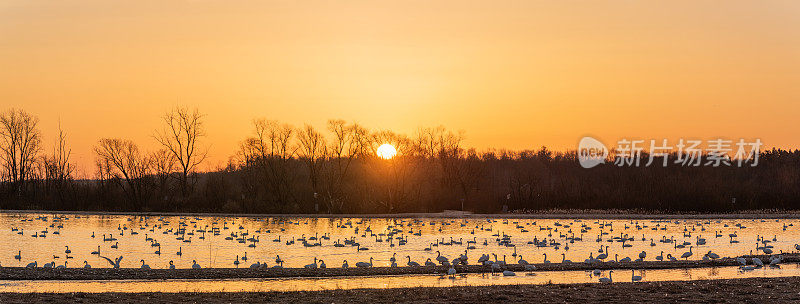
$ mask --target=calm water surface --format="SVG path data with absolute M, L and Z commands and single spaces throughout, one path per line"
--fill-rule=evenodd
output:
M 151 268 L 167 268 L 171 260 L 179 268 L 190 268 L 194 259 L 203 267 L 248 267 L 251 263 L 262 262 L 274 267 L 277 254 L 284 262 L 283 267 L 302 267 L 313 262 L 315 257 L 324 260 L 328 267 L 340 267 L 345 259 L 351 267 L 357 262 L 368 262 L 372 256 L 375 266 L 389 266 L 391 257 L 395 255 L 399 266 L 405 266 L 409 258 L 421 264 L 428 258 L 435 260 L 438 250 L 444 256 L 452 259 L 468 250 L 469 263 L 474 265 L 482 254 L 496 254 L 498 259 L 513 263 L 521 257 L 531 263 L 540 263 L 546 260 L 557 263 L 565 259 L 581 263 L 591 255 L 597 258 L 602 246 L 610 259 L 637 258 L 642 251 L 646 252 L 645 260 L 654 260 L 658 255 L 679 257 L 692 249 L 690 260 L 701 260 L 706 252 L 712 251 L 722 257 L 756 253 L 771 250 L 775 253 L 795 251 L 795 244 L 800 243 L 800 220 L 727 220 L 670 220 L 458 219 L 312 218 L 267 218 L 95 215 L 0 213 L 0 266 L 24 266 L 35 260 L 39 266 L 49 262 L 70 267 L 82 267 L 85 261 L 94 268 L 112 266 L 100 256 L 112 258 L 123 256 L 121 267 L 140 267 L 143 259 Z M 368 250 L 358 250 L 355 244 L 343 244 L 349 239 Z M 234 265 L 238 255 L 240 265 Z M 67 245 L 72 253 L 66 254 Z

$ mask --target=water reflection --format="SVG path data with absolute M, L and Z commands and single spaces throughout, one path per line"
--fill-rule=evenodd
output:
M 0 292 L 53 292 L 57 293 L 74 292 L 226 292 L 311 291 L 341 289 L 425 287 L 479 286 L 494 285 L 535 284 L 597 283 L 599 277 L 609 277 L 608 271 L 603 271 L 598 277 L 587 271 L 554 271 L 548 272 L 519 273 L 515 276 L 511 277 L 476 274 L 459 274 L 453 278 L 435 275 L 386 276 L 356 277 L 316 278 L 258 279 L 214 280 L 122 280 L 100 281 L 0 281 Z M 699 280 L 740 278 L 800 276 L 800 266 L 794 265 L 784 265 L 781 269 L 763 268 L 750 271 L 742 271 L 736 267 L 644 270 L 632 272 L 648 281 Z M 628 270 L 617 270 L 610 274 L 614 282 L 631 282 L 632 273 Z

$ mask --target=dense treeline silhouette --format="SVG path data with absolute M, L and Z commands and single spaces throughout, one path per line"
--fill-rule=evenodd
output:
M 544 148 L 521 151 L 493 150 L 480 152 L 463 147 L 463 134 L 449 131 L 442 127 L 421 129 L 409 136 L 383 130 L 371 130 L 339 120 L 330 120 L 324 132 L 306 124 L 301 128 L 262 119 L 253 121 L 253 133 L 241 142 L 238 153 L 231 158 L 227 166 L 206 172 L 196 172 L 207 155 L 203 117 L 198 111 L 178 107 L 164 115 L 163 129 L 155 131 L 153 137 L 161 148 L 150 152 L 142 151 L 134 141 L 116 138 L 99 139 L 95 147 L 96 165 L 93 180 L 76 180 L 65 133 L 59 129 L 51 152 L 45 152 L 37 117 L 21 110 L 11 109 L 0 114 L 0 166 L 0 209 L 21 209 L 127 211 L 284 213 L 368 213 L 433 212 L 462 209 L 477 212 L 498 212 L 506 205 L 510 210 L 571 209 L 640 209 L 644 210 L 722 212 L 751 209 L 800 209 L 800 151 L 770 150 L 762 151 L 757 167 L 687 167 L 678 165 L 639 167 L 618 167 L 610 163 L 586 170 L 580 166 L 575 151 L 555 152 Z M 390 160 L 376 157 L 376 148 L 383 143 L 393 144 L 399 154 Z

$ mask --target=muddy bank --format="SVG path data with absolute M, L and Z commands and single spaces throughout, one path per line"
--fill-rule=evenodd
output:
M 141 303 L 306 303 L 512 303 L 530 302 L 545 303 L 719 303 L 761 303 L 765 301 L 772 303 L 797 303 L 800 299 L 796 286 L 800 285 L 800 277 L 783 278 L 760 278 L 687 281 L 595 284 L 523 285 L 429 288 L 368 289 L 303 292 L 282 292 L 248 293 L 242 292 L 220 293 L 75 293 L 60 294 L 40 293 L 29 294 L 0 293 L 0 303 Z
M 443 266 L 422 266 L 420 267 L 407 267 L 337 268 L 316 269 L 294 268 L 283 268 L 251 269 L 247 267 L 238 268 L 188 269 L 158 269 L 144 270 L 136 268 L 125 268 L 119 269 L 101 268 L 84 269 L 80 268 L 57 269 L 9 267 L 0 268 L 0 280 L 108 280 L 131 279 L 227 279 L 250 278 L 321 277 L 392 275 L 446 273 L 449 267 Z M 537 271 L 591 270 L 596 269 L 606 270 L 611 269 L 664 269 L 733 266 L 740 265 L 734 258 L 724 258 L 711 261 L 653 261 L 621 263 L 617 262 L 595 263 L 564 263 L 534 264 Z M 455 266 L 458 273 L 486 273 L 491 272 L 491 267 L 480 265 Z M 783 255 L 783 263 L 795 263 L 800 262 L 800 255 L 796 254 Z M 502 267 L 502 270 L 525 271 L 525 266 L 516 264 L 510 264 Z M 758 256 L 762 261 L 769 262 L 769 257 L 765 255 Z M 749 260 L 753 256 L 745 256 Z

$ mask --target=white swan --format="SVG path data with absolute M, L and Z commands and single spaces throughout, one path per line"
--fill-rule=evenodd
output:
M 440 251 L 436 250 L 437 254 L 436 260 L 441 264 L 444 265 L 445 262 L 448 262 L 449 264 L 449 260 L 446 257 L 442 256 L 441 255 Z
M 604 253 L 601 254 L 595 259 L 599 260 L 603 260 L 607 258 L 608 258 L 608 246 L 605 246 L 605 250 Z
M 681 258 L 682 258 L 689 260 L 687 259 L 693 255 L 692 249 L 693 247 L 694 246 L 690 246 L 690 250 L 689 251 L 682 254 Z
M 196 260 L 191 261 L 193 262 L 192 269 L 201 269 L 201 266 L 198 264 L 197 264 Z
M 316 269 L 318 267 L 317 263 L 317 259 L 318 258 L 314 257 L 314 262 L 312 264 L 308 264 L 304 266 L 304 268 L 309 269 Z
M 143 259 L 141 260 L 142 264 L 140 267 L 140 269 L 146 270 L 150 270 L 151 269 L 149 265 L 145 264 L 145 262 Z
M 640 276 L 636 276 L 633 269 L 631 270 L 632 272 L 632 282 L 637 282 L 642 280 L 642 277 Z
M 613 281 L 612 277 L 611 279 L 611 274 L 613 271 L 614 270 L 609 270 L 608 277 L 603 277 L 599 278 L 599 282 L 604 283 L 612 283 Z
M 357 262 L 356 265 L 357 267 L 364 268 L 368 268 L 373 266 L 373 259 L 374 258 L 370 257 L 369 263 L 365 262 Z
M 92 268 L 91 267 L 90 263 L 89 265 L 87 261 L 84 261 L 84 267 L 82 268 L 88 269 Z

